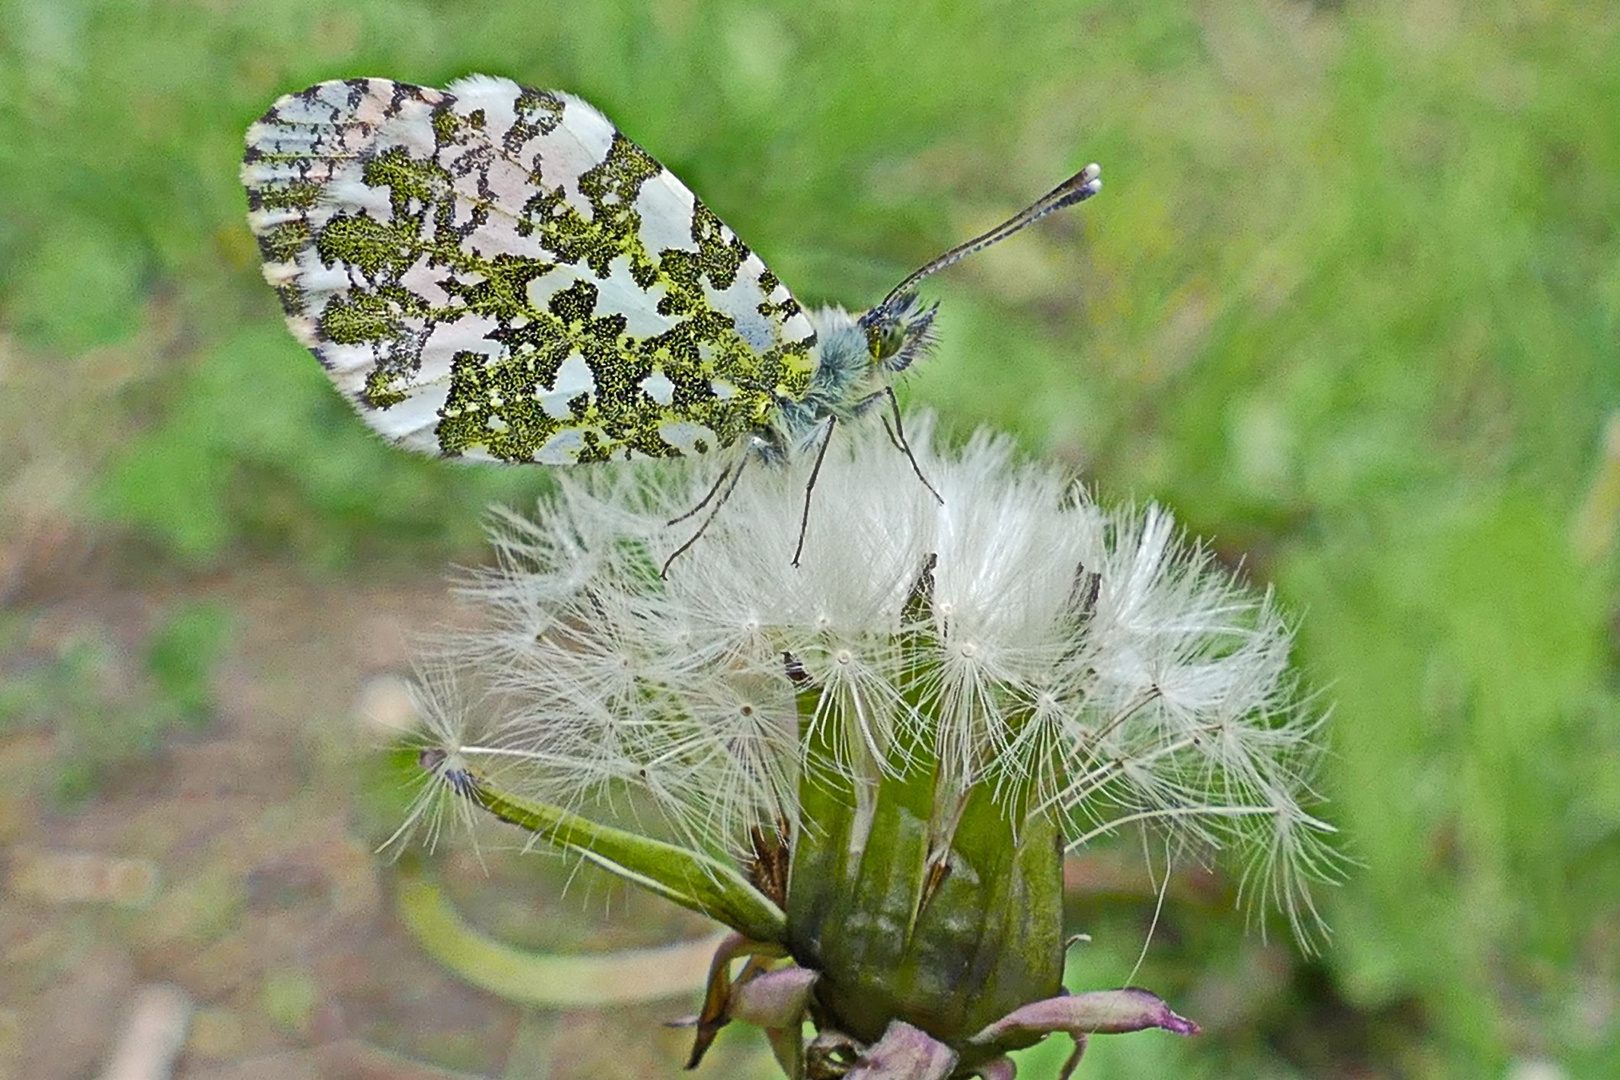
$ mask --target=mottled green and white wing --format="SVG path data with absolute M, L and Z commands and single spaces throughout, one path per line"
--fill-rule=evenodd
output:
M 268 281 L 280 292 L 290 327 L 373 428 L 395 442 L 427 453 L 550 464 L 710 452 L 770 423 L 780 403 L 804 398 L 813 368 L 814 331 L 796 301 L 756 256 L 678 180 L 587 103 L 564 93 L 526 89 L 506 79 L 473 75 L 441 91 L 376 78 L 326 82 L 282 98 L 249 130 L 242 174 Z

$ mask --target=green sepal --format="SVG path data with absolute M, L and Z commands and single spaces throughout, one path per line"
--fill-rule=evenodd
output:
M 966 1045 L 967 1038 L 1014 1009 L 1060 992 L 1063 957 L 1062 910 L 1062 854 L 1058 824 L 1045 815 L 1027 813 L 1028 792 L 1013 790 L 998 795 L 989 784 L 975 785 L 955 816 L 948 805 L 963 796 L 939 783 L 944 770 L 925 724 L 895 724 L 888 758 L 906 763 L 898 776 L 869 761 L 849 760 L 860 746 L 838 746 L 828 724 L 818 722 L 822 691 L 789 656 L 789 673 L 797 685 L 801 739 L 807 750 L 799 791 L 800 815 L 787 896 L 791 950 L 798 963 L 822 973 L 815 993 L 824 1017 L 842 1032 L 869 1044 L 882 1036 L 890 1020 L 903 1020 L 979 1060 L 1033 1041 L 1019 1033 L 988 1047 Z M 922 567 L 905 606 L 899 638 L 918 662 L 908 676 L 907 703 L 924 716 L 935 706 L 928 655 L 939 646 L 931 614 L 934 559 Z
M 839 1029 L 867 1043 L 879 1037 L 889 1019 L 903 1019 L 961 1050 L 967 1038 L 1020 1005 L 1060 993 L 1063 951 L 1061 853 L 1056 823 L 1038 815 L 1015 825 L 987 789 L 975 790 L 958 824 L 943 871 L 928 861 L 936 839 L 910 805 L 917 795 L 901 780 L 883 782 L 863 848 L 854 856 L 831 850 L 848 830 L 824 819 L 827 843 L 798 845 L 788 899 L 792 930 L 789 944 L 799 962 L 822 972 L 816 995 Z M 1037 1040 L 1014 1037 L 977 1051 L 989 1057 Z M 914 785 L 931 787 L 931 778 L 915 777 Z

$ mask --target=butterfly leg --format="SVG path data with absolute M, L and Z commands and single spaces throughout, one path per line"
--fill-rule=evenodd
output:
M 944 504 L 943 498 L 922 471 L 905 437 L 897 396 L 892 386 L 887 386 L 881 393 L 887 397 L 893 422 L 892 429 L 885 418 L 884 425 L 892 443 L 905 454 L 919 480 L 929 491 L 940 505 Z
M 721 470 L 715 482 L 701 500 L 686 511 L 668 520 L 666 525 L 674 525 L 691 518 L 705 508 L 715 497 L 728 478 L 732 476 L 733 470 L 729 468 Z M 740 473 L 740 465 L 736 471 Z
M 670 568 L 676 559 L 690 549 L 707 530 L 736 488 L 749 459 L 746 455 L 739 458 L 737 465 L 722 474 L 720 480 L 702 502 L 690 512 L 673 519 L 671 523 L 682 521 L 713 499 L 715 503 L 695 532 L 668 557 L 660 571 L 660 578 L 667 579 Z M 721 482 L 725 482 L 722 491 Z M 720 495 L 715 498 L 716 491 Z
M 836 417 L 828 415 L 826 433 L 822 438 L 806 485 L 798 539 L 791 565 L 796 568 L 800 566 L 801 558 L 805 542 L 812 494 L 836 425 Z

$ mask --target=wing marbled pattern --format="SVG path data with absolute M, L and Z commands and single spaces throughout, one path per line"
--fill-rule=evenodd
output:
M 762 262 L 680 182 L 585 102 L 565 94 L 525 89 L 507 80 L 474 76 L 440 91 L 376 78 L 324 83 L 281 99 L 249 132 L 243 174 L 268 280 L 280 292 L 290 326 L 373 427 L 399 444 L 434 453 L 550 464 L 713 451 L 769 423 L 781 403 L 804 399 L 814 367 L 814 332 L 798 304 Z

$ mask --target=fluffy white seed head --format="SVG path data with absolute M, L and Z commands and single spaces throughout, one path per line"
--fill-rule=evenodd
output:
M 535 520 L 502 513 L 495 527 L 497 566 L 474 576 L 465 590 L 488 614 L 484 628 L 443 641 L 430 667 L 460 673 L 423 684 L 429 697 L 477 690 L 479 701 L 434 702 L 428 717 L 481 719 L 439 724 L 440 749 L 494 772 L 513 793 L 573 808 L 632 792 L 658 806 L 683 839 L 711 850 L 747 851 L 749 830 L 794 821 L 799 777 L 809 768 L 860 780 L 905 775 L 924 757 L 950 794 L 986 784 L 1031 812 L 1060 815 L 1075 848 L 1136 828 L 1156 829 L 1199 850 L 1234 847 L 1249 855 L 1247 885 L 1297 917 L 1310 914 L 1302 886 L 1326 865 L 1319 837 L 1328 829 L 1304 810 L 1319 724 L 1302 706 L 1287 663 L 1292 636 L 1268 595 L 1256 594 L 1179 538 L 1162 509 L 1104 511 L 1051 467 L 1018 463 L 1008 442 L 979 436 L 958 452 L 935 449 L 926 418 L 909 424 L 917 463 L 943 498 L 940 505 L 881 430 L 838 431 L 816 484 L 800 567 L 790 565 L 798 541 L 806 471 L 790 467 L 750 467 L 709 528 L 660 580 L 658 566 L 692 532 L 694 522 L 667 523 L 700 499 L 706 486 L 675 470 L 571 470 Z M 801 719 L 794 677 L 821 688 L 815 712 Z

